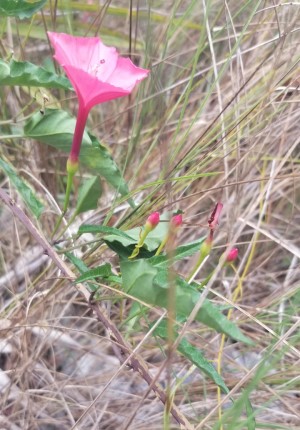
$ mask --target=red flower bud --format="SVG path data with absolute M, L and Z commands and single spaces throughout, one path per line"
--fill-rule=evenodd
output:
M 159 212 L 153 212 L 153 213 L 149 215 L 145 224 L 144 228 L 141 232 L 139 240 L 134 249 L 132 253 L 128 258 L 131 259 L 135 258 L 139 253 L 140 248 L 144 245 L 145 240 L 149 233 L 156 227 L 160 220 L 160 216 Z
M 227 256 L 226 261 L 227 263 L 231 263 L 235 261 L 237 259 L 238 255 L 238 248 L 232 248 L 229 252 Z
M 182 218 L 182 214 L 176 214 L 178 215 L 174 215 L 171 219 L 171 222 L 172 226 L 176 228 L 182 225 L 183 220 Z
M 146 228 L 150 229 L 148 230 L 152 230 L 156 227 L 160 220 L 160 216 L 159 212 L 154 212 L 148 216 L 146 223 Z

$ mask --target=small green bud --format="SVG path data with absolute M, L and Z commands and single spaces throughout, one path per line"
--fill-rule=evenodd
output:
M 201 258 L 202 259 L 206 258 L 210 253 L 212 248 L 212 241 L 209 236 L 202 244 L 200 248 L 200 252 Z

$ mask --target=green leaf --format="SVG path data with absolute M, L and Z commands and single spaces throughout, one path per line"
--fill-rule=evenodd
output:
M 9 178 L 15 187 L 22 198 L 24 202 L 34 215 L 37 219 L 40 216 L 44 209 L 43 205 L 40 201 L 36 196 L 34 192 L 31 188 L 23 179 L 19 177 L 17 173 L 9 163 L 0 158 L 0 166 L 5 173 Z
M 76 279 L 75 284 L 93 279 L 100 277 L 101 278 L 107 278 L 113 275 L 112 271 L 111 270 L 111 265 L 108 263 L 106 263 L 100 266 L 89 270 L 84 273 Z
M 227 394 L 229 391 L 223 379 L 213 366 L 203 355 L 200 350 L 191 344 L 184 338 L 181 341 L 178 346 L 178 350 L 212 380 L 216 385 L 220 387 L 223 392 Z
M 20 18 L 20 19 L 29 18 L 46 4 L 47 0 L 0 0 L 0 15 L 9 16 L 14 16 Z
M 82 153 L 80 159 L 85 164 L 94 172 L 103 176 L 111 186 L 113 186 L 123 197 L 129 194 L 128 186 L 121 173 L 117 165 L 113 159 L 110 153 L 106 147 L 100 144 L 96 137 L 89 133 L 88 134 L 92 143 L 93 147 L 86 147 Z M 136 206 L 132 198 L 128 198 L 128 202 L 133 209 L 136 207 Z
M 35 65 L 29 62 L 20 62 L 13 60 L 7 63 L 0 59 L 0 85 L 21 86 L 52 88 L 67 89 L 65 90 L 73 89 L 69 81 L 66 77 L 57 75 L 56 73 L 50 72 L 43 68 Z
M 165 308 L 168 308 L 168 298 L 169 278 L 167 270 L 152 266 L 147 259 L 132 260 L 121 260 L 120 264 L 123 282 L 123 287 L 126 293 L 147 303 Z M 223 333 L 232 338 L 252 345 L 252 341 L 242 333 L 238 327 L 231 321 L 226 318 L 207 298 L 202 305 L 195 318 L 196 320 L 201 322 L 209 327 L 214 329 L 218 332 Z M 176 276 L 176 314 L 187 319 L 190 314 L 199 300 L 201 295 L 194 286 L 189 284 L 184 280 Z
M 157 269 L 151 265 L 147 263 L 146 259 L 140 259 L 132 261 L 126 260 L 120 262 L 122 263 L 120 265 L 122 275 L 123 283 L 123 287 L 125 292 L 147 303 L 155 305 L 159 304 L 157 298 L 157 293 L 154 286 L 154 279 L 157 274 Z M 152 293 L 154 295 L 151 297 Z
M 82 260 L 75 256 L 73 253 L 69 252 L 65 252 L 65 254 L 66 256 L 77 269 L 81 274 L 83 274 L 89 271 L 89 269 Z M 88 283 L 88 285 L 91 291 L 97 291 L 98 287 L 97 285 L 90 283 Z
M 69 252 L 65 252 L 65 254 L 67 257 L 76 268 L 82 274 L 88 271 L 89 270 L 88 268 L 82 260 L 74 255 L 73 253 Z
M 287 425 L 273 424 L 269 422 L 264 422 L 258 421 L 257 424 L 257 429 L 276 430 L 291 430 L 291 427 Z
M 10 67 L 7 63 L 0 59 L 0 85 L 2 81 L 10 75 Z
M 90 269 L 87 267 L 83 261 L 70 252 L 64 252 L 67 257 L 74 265 L 81 274 L 82 275 L 75 280 L 75 284 L 97 278 L 97 277 L 104 278 L 116 283 L 120 284 L 120 278 L 112 273 L 110 264 L 106 263 L 103 265 L 96 268 Z M 96 291 L 98 288 L 98 286 L 89 282 L 88 283 L 89 287 L 92 291 Z
M 79 190 L 76 209 L 75 211 L 77 215 L 78 214 L 89 210 L 96 209 L 98 204 L 99 199 L 102 191 L 100 182 L 98 177 L 91 177 L 83 182 Z
M 118 241 L 106 242 L 105 239 L 104 240 L 108 247 L 118 255 L 120 259 L 125 259 L 127 260 L 129 256 L 130 256 L 135 248 L 135 245 L 128 245 L 127 247 L 123 245 L 119 242 Z M 154 256 L 155 252 L 155 251 L 149 252 L 146 248 L 142 247 L 143 248 L 140 248 L 138 256 L 137 255 L 135 259 L 144 258 L 150 259 L 149 258 Z
M 247 429 L 250 430 L 255 430 L 256 428 L 256 423 L 254 411 L 251 403 L 248 396 L 245 399 L 245 405 L 247 417 Z
M 120 237 L 120 235 L 112 234 L 104 236 L 104 240 L 109 247 L 118 254 L 120 258 L 128 258 L 131 254 L 133 250 L 135 245 L 138 241 L 143 227 L 138 227 L 126 231 L 127 237 Z M 143 246 L 140 250 L 138 258 L 148 258 L 153 257 L 155 252 L 159 246 L 163 239 L 167 233 L 168 229 L 168 222 L 160 222 L 155 229 L 150 232 L 146 238 Z
M 38 112 L 31 117 L 24 127 L 24 135 L 68 153 L 70 152 L 71 145 L 75 128 L 76 119 L 63 110 L 46 109 L 44 116 Z M 83 137 L 80 155 L 80 161 L 88 167 L 92 172 L 105 178 L 121 195 L 126 196 L 129 192 L 127 184 L 122 176 L 120 171 L 107 149 L 97 141 L 95 137 L 85 131 Z M 132 200 L 128 201 L 134 207 Z
M 124 232 L 116 228 L 100 225 L 92 225 L 84 224 L 80 226 L 78 230 L 78 234 L 91 233 L 102 233 L 108 235 L 114 235 L 122 237 L 131 240 L 132 238 Z
M 205 239 L 205 237 L 197 241 L 188 244 L 177 247 L 175 251 L 174 256 L 172 256 L 172 261 L 177 261 L 194 254 L 199 251 L 201 245 Z M 155 256 L 150 259 L 149 262 L 155 266 L 159 267 L 164 266 L 170 263 L 170 261 L 167 257 L 167 255 L 158 255 L 160 256 Z
M 182 338 L 177 348 L 179 352 L 180 352 L 187 358 L 212 380 L 215 384 L 221 388 L 223 392 L 227 394 L 229 390 L 226 385 L 222 378 L 211 363 L 204 357 L 202 353 L 199 349 L 188 342 L 186 338 Z M 162 321 L 156 328 L 153 333 L 163 339 L 168 339 L 167 326 L 167 321 Z M 175 334 L 177 338 L 176 334 L 178 331 L 176 327 Z
M 68 153 L 70 150 L 74 132 L 76 123 L 76 119 L 63 110 L 53 109 L 46 109 L 44 115 L 39 112 L 34 113 L 27 122 L 24 128 L 24 135 L 27 137 L 33 138 L 47 144 L 60 150 Z M 83 148 L 92 146 L 91 140 L 87 132 L 85 130 L 83 137 L 81 150 L 85 150 Z

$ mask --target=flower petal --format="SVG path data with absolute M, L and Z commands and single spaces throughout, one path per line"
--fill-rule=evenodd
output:
M 85 108 L 89 110 L 95 105 L 101 103 L 130 94 L 130 90 L 125 89 L 114 86 L 107 82 L 100 82 L 98 78 L 92 76 L 86 72 L 78 69 L 72 66 L 68 65 L 63 67 L 66 73 L 73 85 L 76 91 L 78 97 L 81 103 Z
M 134 65 L 130 59 L 128 58 L 119 57 L 117 63 L 116 68 L 110 76 L 108 82 L 112 85 L 126 89 L 131 92 L 137 82 L 142 80 L 148 76 L 149 70 L 143 69 L 138 67 Z
M 98 37 L 78 37 L 72 36 L 62 33 L 56 33 L 48 32 L 49 38 L 55 50 L 54 57 L 64 69 L 75 89 L 81 105 L 87 109 L 91 109 L 93 105 L 111 100 L 129 94 L 132 90 L 137 82 L 143 79 L 148 75 L 149 71 L 135 66 L 129 58 L 120 58 L 115 48 L 105 46 Z
M 48 32 L 48 36 L 55 51 L 54 57 L 61 66 L 71 65 L 87 72 L 95 76 L 101 73 L 101 80 L 104 81 L 110 76 L 116 67 L 118 59 L 118 53 L 114 47 L 108 47 L 102 43 L 100 38 L 96 37 L 76 37 L 62 33 L 56 33 Z

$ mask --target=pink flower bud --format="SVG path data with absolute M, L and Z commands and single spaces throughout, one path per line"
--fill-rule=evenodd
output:
M 237 259 L 238 255 L 238 248 L 232 248 L 229 252 L 227 256 L 226 261 L 227 263 L 231 263 L 235 261 Z
M 160 216 L 159 212 L 154 212 L 148 216 L 146 223 L 146 228 L 150 229 L 148 230 L 152 230 L 156 227 L 160 220 Z
M 171 222 L 172 226 L 176 228 L 182 225 L 183 220 L 182 218 L 182 214 L 176 214 L 178 215 L 174 215 L 171 219 Z
M 218 224 L 218 223 L 223 206 L 223 204 L 219 202 L 216 205 L 208 220 L 209 228 L 212 230 L 214 230 Z

